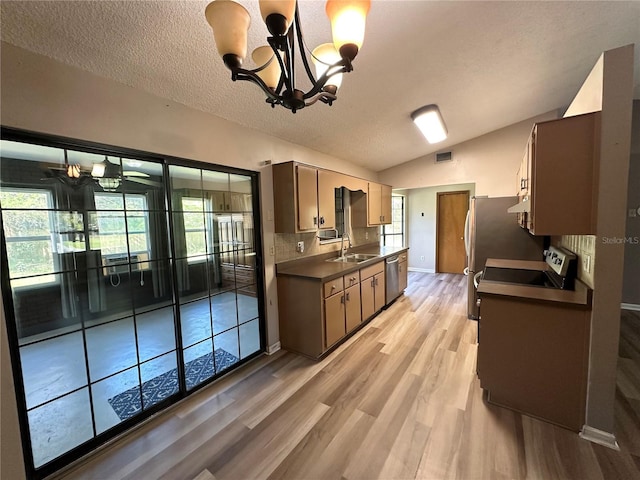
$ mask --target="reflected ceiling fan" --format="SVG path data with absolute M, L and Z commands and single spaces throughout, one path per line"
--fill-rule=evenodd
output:
M 90 171 L 86 170 L 79 164 L 71 164 L 68 160 L 67 151 L 64 150 L 65 162 L 63 166 L 49 166 L 47 178 L 54 178 L 60 181 L 65 185 L 75 188 L 79 188 L 92 182 L 96 183 L 106 192 L 116 192 L 124 180 L 157 188 L 162 187 L 162 183 L 149 179 L 149 175 L 143 172 L 135 171 L 121 171 L 120 166 L 109 161 L 107 155 L 102 162 L 94 163 Z

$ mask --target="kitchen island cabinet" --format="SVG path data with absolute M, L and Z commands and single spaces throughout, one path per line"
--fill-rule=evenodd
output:
M 590 323 L 590 297 L 588 288 L 578 281 L 575 292 L 481 281 L 477 292 L 481 300 L 480 312 L 477 372 L 483 389 L 489 391 L 489 401 L 579 432 L 585 421 Z

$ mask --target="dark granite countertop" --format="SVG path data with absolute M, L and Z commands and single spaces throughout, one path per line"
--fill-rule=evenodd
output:
M 486 280 L 481 280 L 477 290 L 479 296 L 488 295 L 496 295 L 521 298 L 526 300 L 556 302 L 591 308 L 592 290 L 583 283 L 576 279 L 574 290 L 565 290 L 524 285 Z M 537 261 L 530 261 L 495 259 L 488 259 L 486 263 L 486 267 L 512 268 L 543 271 L 549 268 L 545 262 Z
M 373 264 L 395 254 L 408 250 L 408 247 L 381 247 L 377 245 L 369 245 L 352 249 L 348 253 L 369 254 L 374 254 L 378 256 L 359 263 L 351 262 L 338 262 L 326 261 L 338 256 L 338 252 L 333 252 L 316 256 L 283 262 L 276 264 L 276 276 L 294 276 L 317 280 L 321 282 L 330 280 Z

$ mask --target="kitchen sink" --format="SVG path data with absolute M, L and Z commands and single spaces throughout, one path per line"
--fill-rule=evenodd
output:
M 335 258 L 327 260 L 327 261 L 348 263 L 360 263 L 379 256 L 380 255 L 374 254 L 363 254 L 353 253 L 349 254 Z

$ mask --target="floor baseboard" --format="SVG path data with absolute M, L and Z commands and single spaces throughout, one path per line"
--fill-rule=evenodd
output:
M 582 439 L 613 449 L 613 450 L 620 451 L 620 448 L 616 440 L 615 436 L 611 433 L 607 432 L 591 427 L 587 425 L 584 425 L 582 430 L 579 435 Z
M 274 344 L 267 347 L 267 355 L 272 355 L 279 351 L 281 348 L 281 344 L 279 341 Z
M 433 269 L 426 269 L 414 267 L 408 267 L 407 270 L 410 271 L 424 273 L 435 273 L 435 270 Z

